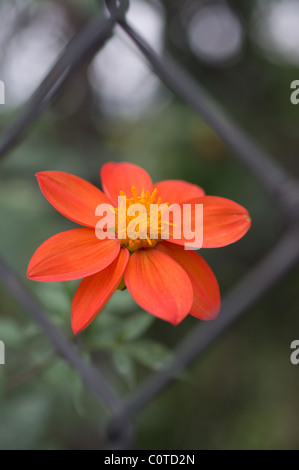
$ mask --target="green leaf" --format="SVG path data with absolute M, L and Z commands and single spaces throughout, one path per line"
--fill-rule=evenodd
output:
M 125 380 L 130 387 L 134 386 L 136 382 L 134 361 L 131 358 L 129 354 L 121 348 L 112 352 L 112 360 L 115 367 L 118 372 Z
M 153 323 L 155 318 L 151 315 L 142 311 L 133 315 L 130 318 L 123 322 L 123 329 L 121 335 L 121 339 L 125 342 L 133 340 L 139 338 Z

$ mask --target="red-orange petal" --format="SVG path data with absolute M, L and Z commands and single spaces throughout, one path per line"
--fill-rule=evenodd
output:
M 64 281 L 82 278 L 93 274 L 102 270 L 112 263 L 118 254 L 120 249 L 120 243 L 115 239 L 98 240 L 93 229 L 85 228 L 78 228 L 57 234 L 44 242 L 35 252 L 28 266 L 27 277 L 33 280 L 42 281 Z
M 88 227 L 94 227 L 99 220 L 95 215 L 96 207 L 100 204 L 111 204 L 111 202 L 103 192 L 87 181 L 74 175 L 68 173 L 55 171 L 46 171 L 37 173 L 37 179 L 41 190 L 46 198 L 54 208 L 66 217 L 75 222 Z
M 102 167 L 100 172 L 103 189 L 106 195 L 114 202 L 116 207 L 118 204 L 118 198 L 120 191 L 123 191 L 127 197 L 132 197 L 132 186 L 136 188 L 138 194 L 141 194 L 142 189 L 147 190 L 151 192 L 153 187 L 151 178 L 147 172 L 142 168 L 134 164 L 125 162 L 121 163 L 108 162 Z
M 193 289 L 193 303 L 190 312 L 192 315 L 202 320 L 211 320 L 216 318 L 220 310 L 220 305 L 221 303 L 219 285 L 213 272 L 207 263 L 199 254 L 192 250 L 185 251 L 183 247 L 166 242 L 162 242 L 157 245 L 157 249 L 165 253 L 174 259 L 187 273 L 191 281 Z
M 125 272 L 125 283 L 130 293 L 137 303 L 145 310 L 161 319 L 165 320 L 175 325 L 181 322 L 189 312 L 191 308 L 193 300 L 193 291 L 191 282 L 188 276 L 181 266 L 170 257 L 164 253 L 155 249 L 141 249 L 132 254 Z
M 73 299 L 71 312 L 72 320 L 72 328 L 75 334 L 77 334 L 89 325 L 108 301 L 116 289 L 119 283 L 122 278 L 129 259 L 129 253 L 127 249 L 123 247 L 115 260 L 110 265 L 100 272 L 86 278 L 82 280 L 77 290 Z
M 158 196 L 161 196 L 162 202 L 171 204 L 176 203 L 178 204 L 187 200 L 195 198 L 204 196 L 205 194 L 204 190 L 200 187 L 194 184 L 189 183 L 182 180 L 164 180 L 154 184 L 154 188 L 157 188 L 158 192 Z
M 222 247 L 234 243 L 244 236 L 251 226 L 251 220 L 248 212 L 244 207 L 233 201 L 225 198 L 210 196 L 206 196 L 190 200 L 180 204 L 181 212 L 183 215 L 183 207 L 184 205 L 185 214 L 189 214 L 191 221 L 191 227 L 194 232 L 195 228 L 195 204 L 203 204 L 203 241 L 202 245 L 196 248 L 213 248 Z M 169 241 L 175 244 L 189 246 L 194 240 L 194 238 L 190 240 L 184 236 L 184 217 L 182 215 L 181 220 L 182 220 L 181 231 L 181 238 L 175 240 L 171 235 Z M 166 212 L 162 217 L 166 218 Z

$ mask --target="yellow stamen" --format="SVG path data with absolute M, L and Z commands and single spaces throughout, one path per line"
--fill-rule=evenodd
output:
M 116 216 L 116 222 L 115 231 L 121 245 L 127 247 L 131 253 L 141 248 L 153 248 L 162 238 L 163 234 L 170 224 L 165 223 L 162 219 L 162 215 L 169 206 L 169 203 L 164 203 L 162 208 L 161 206 L 161 196 L 156 201 L 158 190 L 155 188 L 152 193 L 143 189 L 142 189 L 140 197 L 135 186 L 134 185 L 131 189 L 132 197 L 128 197 L 123 191 L 120 191 L 120 196 L 125 197 L 125 202 L 118 208 L 114 209 Z M 158 206 L 158 210 L 154 236 L 151 237 L 151 205 L 155 205 L 154 204 Z M 118 228 L 118 217 L 120 211 L 125 211 L 126 230 Z M 138 213 L 138 208 L 134 215 L 127 215 L 129 207 L 134 204 L 140 204 L 144 207 L 144 211 Z M 128 233 L 128 226 L 132 221 L 134 229 L 134 237 L 132 238 L 133 232 Z M 136 227 L 133 221 L 136 220 Z M 130 228 L 131 230 L 132 225 L 131 223 Z

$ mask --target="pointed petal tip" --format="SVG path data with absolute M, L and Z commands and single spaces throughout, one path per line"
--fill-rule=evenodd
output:
M 178 318 L 174 320 L 169 320 L 169 323 L 171 323 L 173 327 L 174 326 L 175 327 L 179 325 L 186 317 L 182 318 Z
M 27 268 L 26 277 L 27 279 L 34 280 L 30 271 L 29 272 L 29 268 Z
M 34 281 L 38 280 L 33 272 L 27 272 L 26 277 L 28 279 Z
M 84 328 L 82 328 L 76 327 L 72 325 L 72 330 L 74 334 L 74 335 L 78 335 Z
M 250 213 L 248 213 L 244 215 L 245 218 L 248 223 L 248 228 L 250 228 L 252 224 L 252 220 L 249 214 Z
M 55 172 L 47 171 L 42 171 L 35 173 L 35 177 L 36 177 L 38 181 L 42 179 L 49 178 L 50 174 L 50 173 L 54 173 Z
M 31 259 L 27 268 L 26 277 L 27 279 L 35 281 L 40 279 L 37 278 L 39 277 L 37 272 L 35 270 L 33 265 L 32 267 L 32 261 Z
M 194 316 L 194 317 L 206 322 L 216 320 L 220 313 L 221 308 L 221 304 L 219 302 L 219 305 L 213 310 L 208 311 L 205 315 L 201 315 L 200 317 L 193 313 L 191 309 L 190 315 Z

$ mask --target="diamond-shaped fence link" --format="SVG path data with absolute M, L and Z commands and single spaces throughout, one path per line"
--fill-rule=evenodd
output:
M 77 372 L 88 390 L 94 394 L 110 411 L 110 420 L 107 424 L 107 448 L 122 449 L 133 448 L 133 428 L 131 420 L 137 412 L 154 398 L 156 394 L 167 386 L 178 374 L 196 359 L 274 285 L 278 283 L 299 262 L 299 184 L 282 168 L 249 136 L 229 116 L 199 83 L 170 56 L 159 57 L 148 43 L 126 21 L 126 12 L 129 7 L 129 0 L 105 0 L 109 16 L 105 17 L 101 15 L 90 20 L 83 29 L 76 34 L 63 51 L 53 67 L 31 98 L 24 112 L 4 133 L 0 141 L 0 159 L 8 154 L 43 111 L 47 109 L 68 79 L 84 60 L 88 59 L 105 46 L 112 34 L 115 26 L 119 25 L 135 43 L 154 72 L 169 89 L 204 119 L 231 149 L 236 159 L 243 163 L 269 192 L 274 202 L 280 209 L 285 217 L 286 223 L 285 233 L 269 252 L 231 291 L 223 301 L 221 315 L 213 322 L 196 327 L 177 347 L 173 358 L 160 370 L 149 375 L 141 385 L 124 400 L 119 398 L 113 388 L 98 370 L 83 359 L 77 349 L 63 333 L 49 320 L 49 316 L 11 268 L 0 257 L 0 281 L 44 333 L 58 354 L 64 358 Z

